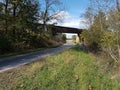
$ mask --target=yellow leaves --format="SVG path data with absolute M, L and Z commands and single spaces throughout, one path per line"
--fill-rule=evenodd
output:
M 91 29 L 91 30 L 95 30 L 96 32 L 96 30 L 100 30 L 100 25 L 94 25 Z
M 100 30 L 96 29 L 95 30 L 92 26 L 91 30 L 85 31 L 82 33 L 82 37 L 85 39 L 85 43 L 88 45 L 92 45 L 94 43 L 98 44 L 96 45 L 100 44 L 101 36 L 102 36 L 102 32 Z M 99 27 L 97 26 L 96 26 L 97 28 Z
M 104 33 L 101 40 L 102 44 L 101 42 L 102 47 L 107 48 L 107 47 L 111 47 L 115 45 L 115 36 L 113 32 L 108 31 L 104 32 Z

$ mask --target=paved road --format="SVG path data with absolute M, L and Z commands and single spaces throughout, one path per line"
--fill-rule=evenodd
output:
M 73 43 L 67 43 L 62 46 L 55 48 L 47 50 L 39 51 L 26 54 L 14 56 L 9 57 L 0 59 L 0 73 L 7 70 L 15 68 L 19 66 L 27 64 L 42 58 L 47 56 L 52 55 L 54 54 L 62 51 L 70 48 L 75 44 Z

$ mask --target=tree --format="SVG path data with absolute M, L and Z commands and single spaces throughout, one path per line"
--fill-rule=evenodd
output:
M 116 0 L 116 7 L 118 12 L 120 12 L 120 1 L 118 0 Z
M 2 6 L 3 9 L 0 9 L 0 10 L 4 12 L 0 12 L 0 38 L 1 36 L 0 43 L 1 41 L 0 46 L 0 48 L 5 49 L 10 46 L 11 44 L 14 49 L 12 50 L 16 50 L 21 47 L 27 47 L 27 45 L 30 46 L 28 45 L 30 41 L 28 41 L 33 39 L 29 39 L 34 36 L 32 34 L 36 32 L 37 30 L 37 26 L 35 22 L 38 22 L 39 6 L 38 0 L 3 0 L 1 1 L 2 5 L 0 3 L 0 7 Z M 8 45 L 4 45 L 8 42 L 9 43 Z M 6 52 L 9 50 L 3 50 L 6 51 Z M 38 34 L 35 35 L 38 36 Z M 6 40 L 6 42 L 3 41 Z M 2 51 L 0 53 L 3 51 L 2 49 Z
M 16 2 L 14 2 L 12 10 L 13 10 L 13 20 L 12 18 L 13 22 L 12 24 L 13 28 L 13 35 L 14 35 L 16 39 L 22 39 L 19 37 L 23 37 L 21 38 L 26 37 L 22 35 L 26 35 L 24 33 L 28 34 L 27 33 L 28 30 L 33 30 L 37 29 L 35 27 L 35 21 L 36 23 L 39 15 L 38 16 L 39 6 L 38 4 L 39 4 L 37 0 L 23 0 L 19 1 L 19 0 Z
M 85 43 L 90 49 L 91 50 L 95 51 L 96 52 L 101 49 L 100 44 L 101 46 L 101 40 L 103 32 L 107 29 L 106 21 L 106 17 L 104 12 L 100 11 L 95 14 L 90 13 L 92 12 L 87 11 L 86 14 L 85 13 L 87 19 L 89 23 L 88 22 L 89 26 L 88 30 L 84 31 L 83 31 L 82 35 L 83 39 L 84 37 Z
M 120 8 L 119 1 L 117 0 L 116 0 L 115 4 L 116 2 L 116 7 L 111 9 L 110 10 L 108 13 L 108 19 L 109 31 L 105 32 L 105 33 L 102 39 L 102 44 L 103 50 L 107 52 L 110 56 L 111 58 L 117 62 L 120 61 L 120 27 L 119 29 L 120 23 L 120 15 L 119 6 Z
M 63 42 L 66 42 L 66 34 L 62 34 L 62 38 Z
M 42 22 L 43 26 L 43 31 L 47 31 L 47 27 L 46 27 L 48 23 L 52 22 L 53 21 L 57 21 L 61 20 L 61 16 L 60 18 L 59 13 L 61 12 L 62 8 L 61 9 L 62 2 L 61 4 L 60 0 L 46 0 L 42 1 L 44 0 L 40 1 L 44 3 L 44 6 L 43 4 L 42 9 L 40 17 L 40 21 Z M 54 22 L 52 23 L 57 23 L 55 22 Z M 63 7 L 63 6 L 62 5 L 62 7 Z
M 90 26 L 89 24 L 89 28 L 88 31 L 83 32 L 83 34 L 82 34 L 85 39 L 86 43 L 89 45 L 91 45 L 95 47 L 94 44 L 100 46 L 100 48 L 108 54 L 109 54 L 110 57 L 117 62 L 120 60 L 120 27 L 119 29 L 120 23 L 120 1 L 118 0 L 91 0 L 93 5 L 92 4 L 90 8 L 92 11 L 92 15 L 91 12 L 87 11 L 86 14 L 87 17 L 85 18 L 88 18 L 87 20 L 92 20 Z M 97 8 L 93 8 L 92 6 L 96 7 Z M 89 19 L 91 16 L 92 18 L 93 19 Z
M 8 16 L 7 18 L 8 12 L 8 2 L 9 4 L 8 0 L 5 0 L 5 16 L 6 16 L 5 20 L 5 24 L 6 34 L 8 31 Z
M 40 19 L 41 20 L 44 27 L 44 31 L 46 31 L 48 22 L 50 22 L 54 20 L 59 21 L 57 20 L 61 20 L 61 16 L 59 15 L 58 15 L 61 11 L 60 7 L 61 3 L 59 0 L 42 0 L 41 1 L 37 0 L 1 0 L 0 3 L 0 50 L 1 48 L 0 53 L 5 53 L 9 51 L 16 51 L 23 50 L 31 48 L 39 48 L 46 45 L 45 43 L 49 40 L 47 39 L 51 39 L 50 32 L 51 32 L 50 30 L 46 33 L 41 34 L 40 29 L 41 31 L 41 27 L 38 23 Z M 42 4 L 43 1 L 46 3 L 44 4 Z M 60 38 L 62 41 L 62 36 Z M 40 1 L 40 5 L 39 3 Z M 64 38 L 65 40 L 65 37 Z M 12 48 L 9 48 L 10 47 Z

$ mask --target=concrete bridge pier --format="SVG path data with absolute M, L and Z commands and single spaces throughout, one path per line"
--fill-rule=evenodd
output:
M 56 26 L 52 26 L 51 28 L 53 35 L 56 35 L 58 33 L 68 33 L 77 34 L 76 39 L 76 43 L 80 43 L 80 44 L 84 41 L 80 38 L 82 37 L 80 36 L 83 30 L 83 29 L 72 28 L 68 27 Z
M 84 44 L 84 39 L 82 38 L 80 33 L 79 32 L 76 36 L 76 43 L 83 44 Z
M 76 36 L 76 43 L 81 43 L 81 38 L 79 32 Z

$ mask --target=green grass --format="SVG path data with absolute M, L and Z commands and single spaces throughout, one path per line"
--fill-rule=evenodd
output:
M 34 49 L 26 50 L 18 52 L 13 52 L 0 55 L 0 59 L 1 58 L 12 56 L 24 54 L 38 51 L 49 49 L 58 47 L 60 45 L 56 46 L 49 46 L 47 47 Z
M 119 79 L 109 79 L 111 78 L 108 72 L 107 73 L 105 69 L 103 64 L 102 66 L 100 62 L 98 65 L 98 58 L 90 54 L 88 54 L 80 50 L 81 49 L 77 46 L 75 46 L 75 47 L 64 52 L 51 56 L 48 57 L 42 60 L 37 61 L 27 65 L 14 69 L 0 74 L 0 90 L 88 90 L 89 85 L 90 86 L 94 89 L 92 90 L 120 90 L 120 86 Z

